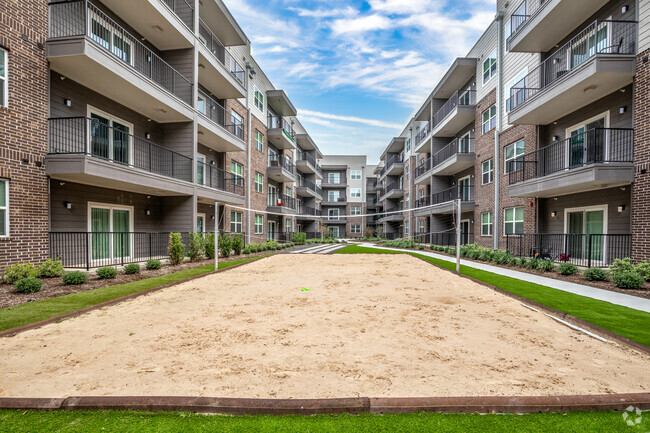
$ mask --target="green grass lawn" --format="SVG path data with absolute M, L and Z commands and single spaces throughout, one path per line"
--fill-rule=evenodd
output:
M 644 312 L 581 296 L 533 283 L 461 265 L 461 273 L 502 289 L 579 318 L 637 342 L 650 347 L 650 314 Z M 374 254 L 410 254 L 442 267 L 455 271 L 456 263 L 425 256 L 414 252 L 390 251 L 352 245 L 335 252 L 337 254 L 351 254 L 355 253 Z
M 0 331 L 14 328 L 54 317 L 112 300 L 121 297 L 161 286 L 199 275 L 205 274 L 214 270 L 214 266 L 206 266 L 181 271 L 174 273 L 127 283 L 76 293 L 54 298 L 23 304 L 13 307 L 0 309 Z M 266 255 L 228 262 L 220 263 L 218 269 L 223 269 L 234 265 L 270 255 Z
M 430 414 L 423 413 L 392 415 L 366 415 L 272 416 L 209 416 L 186 413 L 152 413 L 95 411 L 89 412 L 42 412 L 0 411 L 0 431 L 7 432 L 182 432 L 216 431 L 225 432 L 370 432 L 374 433 L 387 432 L 480 432 L 484 433 L 497 432 L 558 432 L 567 433 L 588 432 L 592 433 L 638 431 L 627 426 L 619 412 L 516 415 Z

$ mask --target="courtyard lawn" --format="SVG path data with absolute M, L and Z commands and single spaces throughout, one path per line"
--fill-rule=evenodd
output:
M 650 348 L 650 314 L 644 312 L 581 296 L 529 282 L 461 265 L 461 274 L 465 275 L 555 309 L 561 311 L 642 344 Z M 413 252 L 390 251 L 352 245 L 335 252 L 335 254 L 410 254 L 447 269 L 455 270 L 455 263 L 426 256 Z
M 528 432 L 532 433 L 549 432 L 623 432 L 631 430 L 625 423 L 621 413 L 610 412 L 518 415 L 493 415 L 421 413 L 392 415 L 369 415 L 269 416 L 208 416 L 189 413 L 156 413 L 101 411 L 66 412 L 0 411 L 0 430 L 4 432 L 75 432 L 98 431 L 123 432 L 196 432 L 203 431 L 236 432 L 275 432 L 279 431 L 296 432 L 429 432 L 447 433 L 475 431 L 486 432 Z
M 208 273 L 214 271 L 214 266 L 205 266 L 160 276 L 108 287 L 76 293 L 54 298 L 23 304 L 13 307 L 0 309 L 0 331 L 10 329 L 48 319 L 132 294 Z M 266 257 L 271 254 L 218 264 L 220 269 L 222 269 L 262 257 Z

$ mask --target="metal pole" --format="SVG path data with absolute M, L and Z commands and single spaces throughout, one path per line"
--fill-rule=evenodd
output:
M 214 271 L 218 270 L 219 241 L 218 238 L 219 234 L 218 227 L 219 217 L 218 213 L 219 207 L 219 202 L 215 200 L 215 218 L 214 233 L 215 231 L 214 238 L 214 261 L 215 259 Z
M 460 260 L 461 238 L 461 210 L 462 202 L 460 197 L 457 202 L 457 220 L 456 224 L 457 228 L 456 251 L 456 272 L 460 274 Z

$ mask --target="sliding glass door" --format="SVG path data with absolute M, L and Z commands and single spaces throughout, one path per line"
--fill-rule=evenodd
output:
M 115 207 L 108 205 L 91 205 L 89 214 L 90 218 L 89 224 L 91 245 L 90 246 L 90 252 L 92 260 L 98 260 L 130 258 L 132 246 L 131 247 L 132 217 L 132 210 L 127 208 Z

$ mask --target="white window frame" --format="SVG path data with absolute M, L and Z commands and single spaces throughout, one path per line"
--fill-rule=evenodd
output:
M 197 232 L 200 233 L 205 233 L 206 231 L 206 222 L 207 222 L 205 213 L 197 213 Z M 203 220 L 203 231 L 201 232 L 198 231 L 198 220 L 201 219 Z
M 255 234 L 263 234 L 264 220 L 263 215 L 255 215 L 254 226 L 254 230 Z M 259 223 L 258 225 L 258 221 L 262 221 Z
M 352 216 L 360 216 L 361 214 L 361 206 L 351 206 L 350 211 Z
M 197 97 L 197 110 L 202 114 L 206 116 L 207 116 L 206 111 L 207 101 L 205 97 L 200 92 Z
M 498 69 L 497 60 L 497 52 L 496 47 L 491 54 L 482 62 L 482 66 L 481 73 L 483 81 L 483 86 L 490 82 L 493 77 L 497 75 L 497 67 Z M 489 75 L 486 79 L 485 73 L 486 71 L 485 66 L 489 61 L 489 65 L 488 70 Z
M 362 171 L 360 170 L 351 170 L 350 175 L 351 180 L 361 180 L 362 178 Z
M 110 132 L 114 130 L 113 121 L 127 126 L 129 129 L 129 147 L 128 164 L 131 165 L 134 160 L 134 145 L 132 137 L 135 137 L 133 124 L 102 110 L 96 108 L 88 104 L 87 109 L 87 116 L 90 120 L 92 113 L 110 120 L 109 121 Z M 113 148 L 114 144 L 113 134 L 109 133 L 109 157 L 108 161 L 113 162 L 114 156 Z M 87 135 L 88 133 L 87 142 L 91 144 L 92 138 L 91 128 L 88 128 Z
M 341 178 L 340 173 L 329 173 L 328 176 L 328 183 L 331 184 L 340 184 L 340 180 Z M 335 178 L 336 182 L 331 181 Z
M 410 221 L 408 220 L 407 219 L 404 223 L 404 232 L 406 236 L 409 236 L 410 234 Z
M 230 226 L 231 233 L 243 233 L 243 213 L 241 212 L 231 211 L 231 222 L 230 220 L 231 228 Z M 239 221 L 237 221 L 237 218 L 233 218 L 233 216 L 237 216 L 238 215 L 239 217 Z M 237 229 L 237 225 L 241 226 L 240 227 L 240 230 L 235 230 Z M 233 224 L 235 229 L 234 231 L 233 229 Z
M 481 213 L 481 236 L 483 236 L 488 237 L 493 236 L 494 217 L 492 212 L 485 212 Z M 489 216 L 489 222 L 487 223 L 484 222 L 484 216 Z M 486 226 L 487 227 L 487 231 L 488 233 L 486 235 L 485 230 Z
M 603 211 L 604 215 L 603 220 L 603 234 L 607 235 L 608 231 L 608 204 L 601 204 L 603 205 L 598 205 L 583 207 L 565 208 L 564 213 L 564 234 L 568 234 L 569 227 L 568 214 L 576 212 L 582 212 L 586 215 L 586 212 L 595 211 Z M 583 224 L 583 229 L 586 227 L 586 221 L 583 221 L 585 224 Z
M 231 160 L 230 169 L 232 175 L 233 173 L 233 183 L 237 182 L 238 186 L 243 186 L 244 166 L 238 162 L 234 160 Z M 237 167 L 241 168 L 241 174 L 236 172 L 237 171 L 233 171 L 233 163 Z
M 350 188 L 350 197 L 353 198 L 361 198 L 362 196 L 362 192 L 361 188 Z
M 491 159 L 486 160 L 481 163 L 482 185 L 486 185 L 491 184 L 494 180 L 494 158 L 489 158 Z M 486 173 L 485 168 L 485 164 L 489 162 L 489 169 Z M 488 182 L 485 182 L 485 175 L 488 174 L 489 180 Z
M 604 128 L 610 128 L 610 110 L 592 117 L 570 127 L 565 129 L 565 139 L 571 138 L 571 132 L 581 128 L 585 128 L 585 134 L 587 131 L 586 126 L 591 123 L 599 119 L 604 118 Z M 569 170 L 570 152 L 570 146 L 566 145 L 565 148 L 565 169 Z M 604 154 L 609 156 L 609 140 L 607 139 L 608 135 L 606 134 Z
M 508 224 L 514 224 L 513 229 L 513 233 L 510 234 L 510 236 L 517 236 L 522 235 L 525 230 L 525 226 L 523 228 L 521 233 L 516 233 L 516 224 L 520 222 L 525 225 L 525 209 L 523 206 L 517 206 L 515 207 L 504 208 L 503 213 L 503 232 L 504 236 L 508 234 L 506 228 Z M 511 209 L 513 210 L 514 221 L 507 221 L 506 216 L 507 211 Z M 516 209 L 520 209 L 519 208 L 523 210 L 523 215 L 521 220 L 516 220 Z
M 0 179 L 0 182 L 4 183 L 5 193 L 5 206 L 0 206 L 0 210 L 4 210 L 4 220 L 5 232 L 4 234 L 0 234 L 0 238 L 8 238 L 10 235 L 10 228 L 9 223 L 10 219 L 9 217 L 10 209 L 10 205 L 9 188 L 10 180 L 6 179 Z
M 340 219 L 340 214 L 339 209 L 329 209 L 328 212 L 328 220 L 332 221 L 336 221 Z
M 201 185 L 206 185 L 207 175 L 207 161 L 206 156 L 200 153 L 197 153 L 197 168 L 196 179 L 196 183 Z M 198 162 L 203 162 L 203 166 L 202 164 L 201 169 L 203 172 L 203 182 L 199 183 L 199 167 Z M 199 160 L 202 159 L 202 161 Z
M 264 113 L 264 94 L 258 89 L 256 85 L 254 85 L 254 104 L 258 110 Z
M 425 220 L 421 219 L 419 219 L 418 222 L 418 232 L 422 234 L 425 233 Z
M 134 221 L 134 206 L 117 205 L 95 202 L 87 202 L 87 222 L 88 232 L 92 233 L 92 208 L 101 209 L 108 209 L 110 213 L 109 222 L 110 229 L 108 233 L 114 233 L 113 222 L 113 210 L 125 210 L 129 212 L 129 222 L 130 232 L 135 232 Z M 109 236 L 110 257 L 114 258 L 113 236 Z M 133 237 L 129 235 L 129 251 L 133 254 L 134 249 Z M 88 249 L 89 254 L 92 254 L 92 242 L 88 242 Z M 125 260 L 131 257 L 124 257 Z M 92 258 L 92 255 L 88 256 Z M 101 259 L 95 261 L 100 261 Z
M 0 107 L 9 107 L 9 72 L 8 68 L 9 62 L 8 57 L 9 59 L 9 53 L 7 50 L 0 48 L 0 50 L 3 54 L 3 58 L 4 60 L 3 64 L 3 68 L 5 75 L 0 77 L 1 82 L 0 85 L 2 85 L 3 89 L 4 100 L 0 100 Z
M 264 191 L 264 187 L 263 189 L 264 183 L 264 175 L 256 171 L 255 176 L 255 184 L 254 186 L 255 192 L 259 193 L 263 193 Z M 258 176 L 261 177 L 261 182 L 258 182 Z
M 340 191 L 336 190 L 329 190 L 328 193 L 327 198 L 328 196 L 328 202 L 338 202 L 341 196 L 340 193 Z M 335 198 L 333 201 L 332 198 Z
M 87 25 L 90 33 L 89 38 L 95 42 L 95 43 L 111 53 L 121 61 L 130 65 L 130 66 L 134 66 L 134 60 L 135 54 L 133 44 L 131 41 L 123 37 L 124 36 L 121 30 L 111 23 L 107 22 L 107 19 L 92 10 L 87 11 L 88 21 Z M 106 40 L 100 39 L 99 35 L 95 35 L 92 30 L 93 29 L 92 22 L 94 20 L 101 26 L 110 32 L 111 38 L 108 42 L 109 46 L 105 45 Z M 126 61 L 121 53 L 125 51 L 115 48 L 115 37 L 121 39 L 124 44 L 128 45 L 130 49 L 129 52 L 130 54 L 129 61 Z
M 255 147 L 258 151 L 263 152 L 263 144 L 264 136 L 260 131 L 256 130 L 255 131 Z
M 485 134 L 489 133 L 491 131 L 496 128 L 497 109 L 496 104 L 494 104 L 482 112 L 481 117 L 482 115 L 482 133 Z M 489 117 L 487 121 L 483 120 L 484 119 L 484 115 L 486 112 L 490 113 L 493 108 L 494 110 L 494 115 L 490 117 Z M 485 127 L 486 123 L 489 127 L 486 131 Z
M 292 232 L 292 220 L 288 219 L 286 219 L 285 222 L 285 232 L 288 233 Z
M 525 139 L 521 139 L 511 143 L 504 147 L 504 174 L 509 174 L 508 167 L 508 162 L 516 160 L 519 157 L 525 154 Z M 515 153 L 514 157 L 508 159 L 507 156 L 507 149 L 512 146 L 515 146 Z M 523 143 L 523 147 L 522 152 L 521 154 L 517 154 L 517 144 L 519 143 Z
M 508 102 L 511 98 L 511 90 L 514 86 L 525 78 L 528 74 L 528 67 L 525 67 L 522 71 L 505 85 L 505 94 L 504 92 L 506 103 L 506 114 L 511 110 L 508 110 Z
M 352 235 L 353 234 L 360 234 L 361 232 L 361 225 L 359 224 L 352 224 L 350 227 Z

